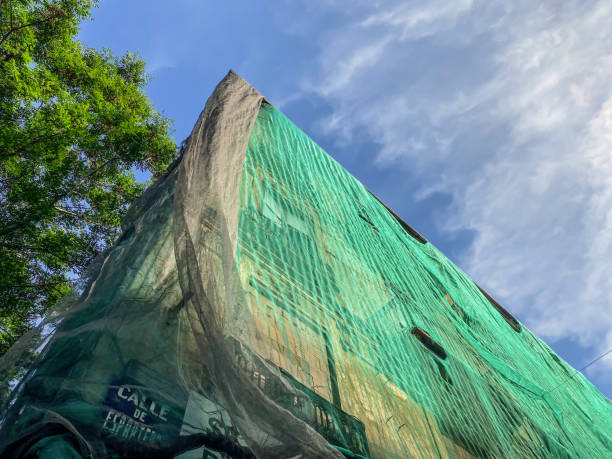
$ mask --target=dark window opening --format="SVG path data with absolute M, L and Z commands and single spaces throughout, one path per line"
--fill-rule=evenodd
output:
M 378 229 L 369 217 L 365 209 L 366 208 L 361 208 L 359 213 L 359 217 L 372 227 L 372 229 L 378 234 Z
M 566 366 L 556 354 L 552 351 L 550 351 L 550 355 L 554 361 L 558 364 L 558 366 L 562 368 L 565 373 L 570 374 L 571 374 L 566 367 Z
M 493 298 L 483 289 L 477 285 L 478 288 L 481 292 L 504 319 L 516 332 L 521 333 L 521 326 L 519 322 L 504 308 Z
M 373 227 L 375 226 L 370 220 L 367 215 L 363 212 L 359 214 L 359 217 L 365 221 L 366 222 Z
M 442 378 L 447 384 L 452 386 L 453 382 L 448 373 L 445 367 L 441 362 L 436 360 L 435 362 L 436 362 L 440 375 Z
M 427 332 L 422 329 L 418 327 L 414 327 L 411 332 L 425 347 L 441 359 L 446 359 L 447 355 L 443 348 L 439 343 L 435 342 Z
M 392 210 L 374 194 L 368 190 L 368 191 L 376 200 L 382 204 L 385 208 L 395 219 L 400 225 L 410 236 L 418 241 L 423 244 L 426 244 L 428 241 L 417 231 L 408 224 Z

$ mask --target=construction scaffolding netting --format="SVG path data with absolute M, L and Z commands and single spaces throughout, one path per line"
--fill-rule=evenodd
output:
M 569 457 L 600 458 L 612 456 L 612 404 L 442 254 L 390 210 L 242 79 L 230 72 L 211 96 L 179 158 L 130 210 L 123 224 L 123 235 L 53 312 L 0 359 L 3 410 L 0 427 L 0 453 L 10 457 L 146 457 L 209 458 L 236 457 L 373 457 Z

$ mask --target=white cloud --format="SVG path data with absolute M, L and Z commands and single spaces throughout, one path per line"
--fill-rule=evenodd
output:
M 330 78 L 322 88 L 322 93 L 326 95 L 331 94 L 349 85 L 354 75 L 359 71 L 375 65 L 390 41 L 388 37 L 384 39 L 364 46 L 344 59 L 338 60 L 334 67 L 336 67 L 333 78 Z
M 366 17 L 361 23 L 361 27 L 384 26 L 393 29 L 395 38 L 401 41 L 417 39 L 433 35 L 441 28 L 447 27 L 461 15 L 471 8 L 473 0 L 459 0 L 452 2 L 437 0 L 419 4 L 408 2 L 401 2 L 397 5 L 387 7 Z
M 422 197 L 433 191 L 446 191 L 455 197 L 446 230 L 470 228 L 478 232 L 468 256 L 461 263 L 469 273 L 521 316 L 536 333 L 547 339 L 569 338 L 604 352 L 612 343 L 612 96 L 612 3 L 606 1 L 568 2 L 547 1 L 535 7 L 532 2 L 398 2 L 350 16 L 346 24 L 322 35 L 324 44 L 316 72 L 304 80 L 303 89 L 321 93 L 333 105 L 333 114 L 323 124 L 347 141 L 356 130 L 367 129 L 374 140 L 382 145 L 377 164 L 405 163 L 417 170 L 437 171 L 437 183 L 423 183 Z

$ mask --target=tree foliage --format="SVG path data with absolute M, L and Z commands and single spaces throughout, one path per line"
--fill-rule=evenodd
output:
M 78 276 L 89 262 L 117 237 L 121 218 L 128 206 L 143 190 L 144 185 L 136 181 L 132 169 L 148 170 L 155 176 L 163 172 L 176 153 L 174 143 L 168 136 L 170 122 L 155 111 L 143 90 L 148 80 L 142 59 L 131 52 L 116 59 L 108 50 L 98 51 L 84 46 L 76 40 L 79 25 L 96 5 L 94 0 L 0 0 L 0 355 L 70 288 L 70 278 Z

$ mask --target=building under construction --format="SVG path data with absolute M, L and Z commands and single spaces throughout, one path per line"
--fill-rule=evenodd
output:
M 123 234 L 58 310 L 0 359 L 0 367 L 7 386 L 0 427 L 1 457 L 134 457 L 195 458 L 250 457 L 355 458 L 454 457 L 603 458 L 612 456 L 612 403 L 435 248 L 363 186 L 241 78 L 231 71 L 210 97 L 179 158 L 130 210 L 123 224 Z

